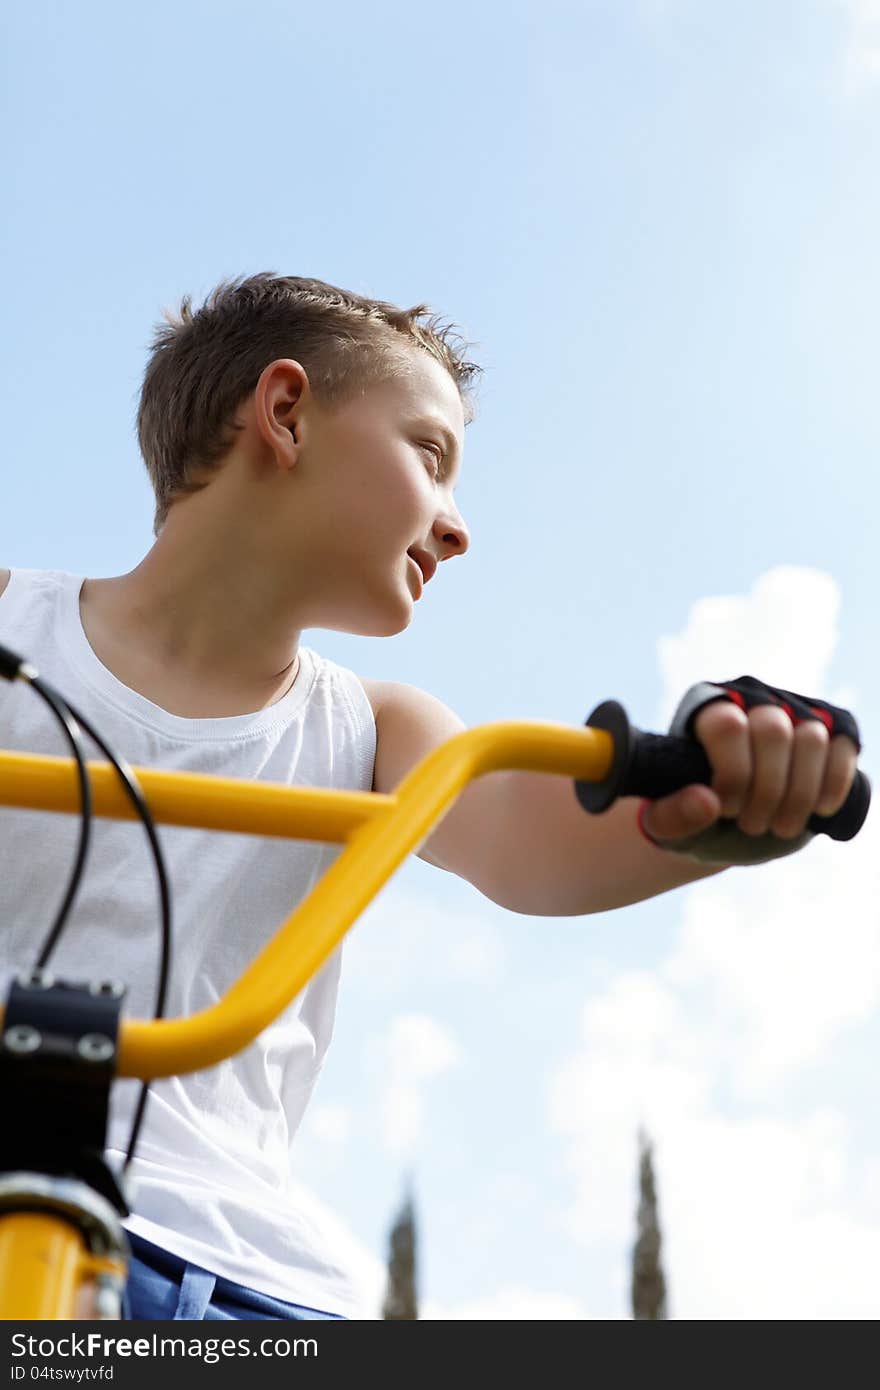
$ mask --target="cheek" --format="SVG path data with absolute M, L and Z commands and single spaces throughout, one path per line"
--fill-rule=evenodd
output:
M 375 475 L 375 484 L 372 490 L 371 510 L 375 513 L 377 505 L 387 523 L 388 529 L 403 527 L 404 531 L 418 530 L 425 525 L 425 517 L 431 513 L 434 503 L 434 486 L 426 468 L 409 458 L 393 460 Z
M 367 544 L 371 535 L 403 537 L 404 548 L 413 543 L 429 523 L 434 505 L 435 486 L 427 468 L 409 448 L 361 440 L 358 447 L 349 446 L 345 466 L 335 471 L 332 500 L 340 522 L 347 529 L 353 527 L 366 534 Z

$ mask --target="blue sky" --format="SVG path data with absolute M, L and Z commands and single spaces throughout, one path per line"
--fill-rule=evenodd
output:
M 868 772 L 879 710 L 874 606 L 880 209 L 875 163 L 880 107 L 880 4 L 875 0 L 747 0 L 737 6 L 675 0 L 425 7 L 329 3 L 312 10 L 261 0 L 127 8 L 36 3 L 6 11 L 2 113 L 7 283 L 2 382 L 6 438 L 0 563 L 102 576 L 131 570 L 152 543 L 152 499 L 132 425 L 152 324 L 185 292 L 200 298 L 220 277 L 263 270 L 312 275 L 404 305 L 424 301 L 463 330 L 485 370 L 457 496 L 473 536 L 467 559 L 442 571 L 405 634 L 383 641 L 312 632 L 308 643 L 364 675 L 411 682 L 435 693 L 471 724 L 516 716 L 578 723 L 601 698 L 621 698 L 638 724 L 658 728 L 690 680 L 753 673 L 793 688 L 851 698 L 861 723 Z M 417 862 L 403 868 L 351 936 L 336 1040 L 301 1140 L 300 1174 L 346 1225 L 356 1257 L 373 1280 L 405 1171 L 414 1171 L 429 1317 L 625 1317 L 626 1259 L 633 1230 L 636 1122 L 646 1117 L 655 1137 L 673 1314 L 695 1317 L 800 1316 L 876 1316 L 880 1308 L 864 1277 L 879 1231 L 880 1136 L 868 1106 L 880 995 L 872 822 L 857 843 L 828 846 L 598 918 L 537 920 L 502 912 L 463 883 Z M 725 1193 L 728 1274 L 700 1235 L 717 1216 L 719 1188 Z M 785 1276 L 764 1285 L 749 1267 L 757 1247 Z

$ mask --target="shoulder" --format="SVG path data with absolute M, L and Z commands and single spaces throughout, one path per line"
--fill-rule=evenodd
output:
M 1 597 L 6 588 L 11 577 L 11 573 L 9 569 L 0 568 L 0 595 Z
M 416 686 L 393 682 L 364 682 L 364 687 L 375 707 L 377 731 L 373 791 L 392 795 L 406 776 L 437 748 L 463 732 L 467 727 L 461 718 L 441 700 Z M 496 868 L 492 836 L 487 836 L 486 829 L 500 824 L 510 802 L 505 773 L 482 775 L 461 791 L 417 851 L 419 859 L 464 878 L 495 902 L 501 901 L 495 892 Z
M 369 700 L 378 724 L 381 716 L 383 723 L 389 723 L 396 718 L 428 718 L 441 716 L 443 711 L 454 720 L 459 727 L 465 727 L 455 714 L 436 697 L 418 687 L 401 682 L 385 681 L 357 676 Z
M 376 771 L 374 791 L 391 792 L 417 762 L 421 761 L 432 749 L 465 729 L 465 725 L 458 715 L 440 700 L 422 689 L 405 683 L 369 680 L 359 676 L 374 711 L 377 733 Z
M 377 720 L 384 696 L 385 688 L 392 683 L 367 678 L 362 676 L 357 676 L 369 700 L 374 716 Z
M 459 717 L 438 698 L 415 686 L 400 682 L 383 681 L 357 676 L 370 702 L 377 724 L 387 728 L 407 723 L 415 725 L 435 727 L 438 723 L 446 730 L 457 733 L 466 727 Z
M 373 792 L 392 794 L 412 769 L 437 747 L 465 729 L 465 724 L 447 705 L 427 692 L 405 683 L 366 680 L 360 678 L 373 707 L 376 721 L 376 750 L 374 767 Z M 432 834 L 418 852 L 420 858 L 439 867 L 446 867 L 444 860 L 445 844 L 440 842 L 449 834 L 448 815 L 440 830 Z

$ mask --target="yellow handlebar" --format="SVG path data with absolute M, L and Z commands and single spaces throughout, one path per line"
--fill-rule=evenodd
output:
M 566 775 L 573 779 L 595 781 L 606 778 L 613 758 L 613 738 L 606 731 L 534 721 L 489 723 L 460 733 L 433 750 L 403 780 L 394 795 L 301 788 L 136 767 L 132 768 L 156 822 L 235 832 L 348 843 L 340 855 L 219 1003 L 186 1019 L 121 1021 L 117 1074 L 146 1080 L 198 1070 L 232 1056 L 256 1038 L 297 996 L 408 854 L 417 851 L 467 783 L 488 772 L 515 769 Z M 79 789 L 74 759 L 0 752 L 0 804 L 73 813 L 80 810 Z M 119 819 L 137 818 L 109 763 L 89 763 L 95 815 Z

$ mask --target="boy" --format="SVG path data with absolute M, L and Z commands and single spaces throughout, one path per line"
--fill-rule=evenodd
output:
M 95 581 L 52 571 L 0 571 L 0 640 L 23 655 L 90 717 L 129 763 L 389 793 L 429 750 L 465 727 L 438 699 L 409 686 L 360 678 L 300 644 L 308 627 L 387 637 L 403 630 L 440 563 L 465 554 L 470 538 L 454 497 L 476 368 L 419 307 L 405 311 L 308 279 L 258 275 L 220 285 L 195 314 L 188 299 L 156 336 L 139 403 L 138 436 L 156 497 L 155 545 L 131 573 Z M 138 1318 L 349 1317 L 359 1312 L 345 1273 L 289 1173 L 289 1149 L 330 1043 L 340 952 L 336 953 L 281 1019 L 239 1057 L 202 1073 L 155 1084 L 136 1163 L 130 1314 Z M 796 723 L 777 699 L 754 706 L 721 693 L 698 714 L 693 729 L 714 767 L 713 787 L 693 786 L 641 809 L 628 798 L 597 819 L 584 815 L 566 778 L 514 772 L 486 776 L 470 786 L 420 850 L 423 860 L 460 875 L 511 912 L 578 916 L 622 906 L 719 871 L 760 844 L 771 854 L 799 848 L 810 813 L 831 814 L 845 801 L 856 769 L 857 744 L 813 716 Z M 168 1015 L 188 1014 L 219 998 L 338 852 L 334 847 L 161 827 L 175 898 L 175 961 Z M 148 1015 L 156 960 L 154 883 L 142 839 L 132 824 L 102 821 L 57 968 L 73 978 L 110 958 L 129 986 L 128 1012 Z M 71 852 L 70 819 L 2 811 L 6 868 L 0 886 L 3 963 L 16 968 L 27 960 Z M 57 735 L 31 695 L 18 688 L 0 694 L 0 746 L 58 753 Z M 735 822 L 743 854 L 702 849 L 721 817 Z M 131 1099 L 119 1085 L 108 1147 L 122 1151 Z M 30 869 L 32 836 L 41 846 L 39 873 Z

